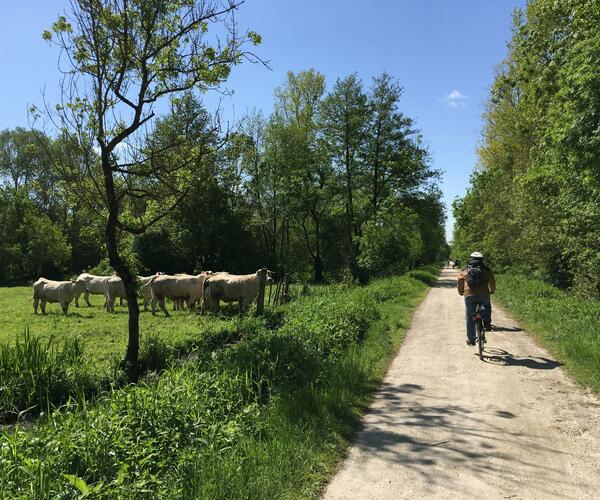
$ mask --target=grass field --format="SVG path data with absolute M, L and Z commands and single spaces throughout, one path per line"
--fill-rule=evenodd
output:
M 514 275 L 499 275 L 497 279 L 497 289 L 496 298 L 522 322 L 541 344 L 553 354 L 581 384 L 591 387 L 595 392 L 600 392 L 600 302 L 580 299 L 541 281 Z
M 173 318 L 176 322 L 188 320 L 203 328 L 198 345 L 191 347 L 196 356 L 183 364 L 172 358 L 166 369 L 147 376 L 138 383 L 101 392 L 92 402 L 81 398 L 67 403 L 61 410 L 48 413 L 35 427 L 24 430 L 18 425 L 0 435 L 0 491 L 12 498 L 71 498 L 81 495 L 109 498 L 317 498 L 357 428 L 362 413 L 410 323 L 411 314 L 437 276 L 439 269 L 433 266 L 399 277 L 377 280 L 365 287 L 338 285 L 311 288 L 311 293 L 259 318 L 220 320 L 197 318 Z M 210 325 L 230 326 L 238 341 L 228 342 L 227 329 Z M 14 356 L 6 364 L 18 363 Z M 166 339 L 173 333 L 164 329 Z
M 0 288 L 0 344 L 13 344 L 18 336 L 28 329 L 31 334 L 47 338 L 52 337 L 59 342 L 66 339 L 79 338 L 82 343 L 87 357 L 94 360 L 93 366 L 100 372 L 112 370 L 113 366 L 124 356 L 127 340 L 127 306 L 115 306 L 115 313 L 108 313 L 102 307 L 103 297 L 96 295 L 89 297 L 93 307 L 82 306 L 76 308 L 73 302 L 69 307 L 68 316 L 63 316 L 59 304 L 47 304 L 47 316 L 33 313 L 32 291 L 30 287 Z M 140 317 L 140 330 L 143 336 L 157 336 L 173 346 L 186 346 L 200 340 L 205 331 L 221 327 L 230 327 L 230 321 L 217 319 L 190 313 L 186 311 L 171 311 L 172 317 L 166 318 L 160 310 L 154 317 L 150 311 L 142 311 Z M 81 296 L 80 304 L 85 302 Z

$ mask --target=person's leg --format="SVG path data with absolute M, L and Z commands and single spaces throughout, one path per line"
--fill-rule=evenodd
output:
M 475 341 L 475 334 L 474 325 L 472 320 L 472 316 L 475 308 L 476 298 L 472 296 L 468 296 L 470 297 L 465 297 L 465 312 L 466 320 L 467 340 L 474 343 Z
M 485 309 L 484 310 L 483 318 L 485 329 L 487 330 L 491 329 L 491 321 L 492 307 L 491 302 L 489 294 L 488 296 L 482 296 L 481 299 Z

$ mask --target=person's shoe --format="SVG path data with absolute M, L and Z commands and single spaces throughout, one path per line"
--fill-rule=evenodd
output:
M 473 346 L 477 343 L 473 340 L 474 341 L 468 340 L 467 340 L 467 345 L 469 346 Z
M 484 325 L 484 330 L 487 331 L 492 331 L 492 325 L 491 323 L 487 323 L 485 324 Z

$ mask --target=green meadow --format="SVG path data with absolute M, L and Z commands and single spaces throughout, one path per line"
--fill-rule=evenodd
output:
M 70 498 L 81 496 L 105 498 L 317 498 L 358 427 L 360 417 L 403 338 L 413 312 L 435 280 L 439 269 L 434 266 L 395 277 L 375 280 L 367 286 L 336 285 L 312 287 L 308 293 L 259 317 L 190 317 L 182 311 L 170 319 L 143 314 L 141 361 L 147 374 L 135 384 L 112 382 L 107 386 L 88 376 L 95 357 L 118 356 L 124 339 L 106 340 L 124 330 L 125 313 L 109 316 L 97 306 L 65 318 L 53 313 L 46 318 L 31 318 L 25 289 L 4 300 L 10 305 L 16 302 L 32 333 L 37 327 L 40 336 L 22 335 L 0 348 L 0 374 L 5 385 L 0 401 L 7 419 L 17 414 L 9 412 L 11 406 L 38 408 L 14 419 L 0 436 L 0 481 L 5 495 L 11 498 Z M 83 340 L 64 341 L 58 348 L 44 343 L 51 337 L 82 336 Z M 26 326 L 13 319 L 12 326 L 17 332 Z M 148 324 L 155 333 L 148 335 Z

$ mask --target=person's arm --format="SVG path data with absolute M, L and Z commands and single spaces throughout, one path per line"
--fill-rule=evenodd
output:
M 457 288 L 458 286 L 458 292 L 461 297 L 464 293 L 464 277 L 462 272 L 461 271 L 458 275 Z
M 494 294 L 496 289 L 496 284 L 494 276 L 492 272 L 490 270 L 489 275 L 489 279 L 488 284 L 489 292 L 490 294 Z

